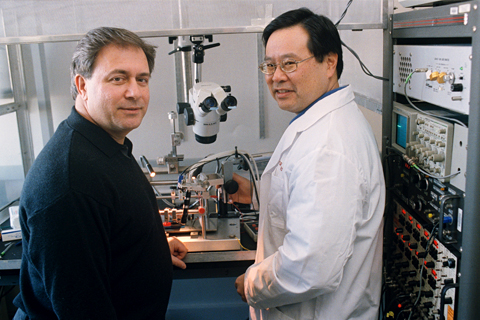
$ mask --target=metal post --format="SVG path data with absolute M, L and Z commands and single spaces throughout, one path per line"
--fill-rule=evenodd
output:
M 480 276 L 477 269 L 480 264 L 480 161 L 480 95 L 479 90 L 471 90 L 470 104 L 468 142 L 467 155 L 467 169 L 463 224 L 462 247 L 462 255 L 460 267 L 458 313 L 456 319 L 462 320 L 477 319 L 480 312 L 480 295 L 478 294 L 480 287 Z M 480 7 L 478 2 L 473 2 L 471 7 L 476 8 L 469 13 L 469 18 L 473 23 L 469 24 L 472 28 L 472 60 L 471 83 L 472 88 L 478 88 L 480 81 L 480 65 L 479 61 L 480 53 L 480 36 L 475 29 L 480 28 Z

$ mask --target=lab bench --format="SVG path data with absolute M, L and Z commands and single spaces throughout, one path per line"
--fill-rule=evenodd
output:
M 194 252 L 188 253 L 184 260 L 188 267 L 183 270 L 175 267 L 173 275 L 175 279 L 213 278 L 224 277 L 236 277 L 244 273 L 247 268 L 255 261 L 256 244 L 252 239 L 245 231 L 243 225 L 241 228 L 241 243 L 243 247 L 250 250 L 226 251 L 198 252 Z M 10 285 L 14 285 L 18 284 L 18 279 L 21 263 L 22 249 L 21 242 L 17 240 L 13 245 L 0 260 L 0 286 Z M 0 242 L 0 252 L 3 252 L 8 242 Z
M 247 268 L 254 262 L 255 256 L 255 250 L 247 251 L 240 251 L 210 252 L 199 252 L 189 253 L 184 260 L 187 265 L 187 269 L 174 268 L 174 279 L 204 278 L 221 277 L 229 277 L 238 276 L 244 273 Z M 22 255 L 21 245 L 14 244 L 12 248 L 6 253 L 4 257 L 0 259 L 0 286 L 11 285 L 17 285 L 21 263 L 21 253 Z M 0 252 L 4 250 L 6 243 L 0 243 Z

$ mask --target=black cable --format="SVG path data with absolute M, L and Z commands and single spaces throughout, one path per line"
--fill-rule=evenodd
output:
M 410 320 L 411 317 L 413 313 L 413 310 L 417 305 L 420 300 L 421 296 L 422 288 L 422 282 L 423 276 L 422 278 L 423 271 L 425 267 L 425 263 L 422 263 L 422 266 L 420 270 L 419 277 L 419 283 L 420 281 L 418 295 L 416 300 L 409 315 L 408 320 Z M 435 238 L 435 234 L 438 230 L 438 228 L 437 230 L 440 221 L 434 225 L 430 234 L 431 236 L 428 242 L 425 251 L 426 255 L 425 253 L 424 262 L 426 257 Z
M 367 75 L 376 79 L 385 81 L 389 81 L 389 79 L 387 78 L 382 77 L 374 75 L 373 74 L 366 66 L 362 61 L 356 52 L 348 46 L 342 41 L 341 40 L 342 45 L 350 51 L 359 62 L 363 72 Z
M 405 312 L 410 312 L 411 315 L 413 313 L 413 309 L 411 308 L 409 309 L 404 309 L 400 310 L 400 311 L 397 315 L 396 319 L 399 320 L 400 320 L 400 315 Z M 403 315 L 402 319 L 405 319 L 405 317 L 403 314 L 402 317 Z
M 445 320 L 444 313 L 445 302 L 445 298 L 446 292 L 450 289 L 459 287 L 459 284 L 457 283 L 449 283 L 451 284 L 447 284 L 442 288 L 440 304 L 440 320 Z
M 383 319 L 383 316 L 385 313 L 384 303 L 385 299 L 385 294 L 387 289 L 385 276 L 385 272 L 381 272 L 383 273 L 382 278 L 382 288 L 380 297 L 379 310 L 377 320 L 379 320 Z
M 253 181 L 253 190 L 251 190 L 251 197 L 252 197 L 254 191 L 258 204 L 260 200 L 258 193 L 257 187 L 257 183 L 254 172 L 252 172 L 252 170 L 251 166 L 248 166 L 249 170 L 248 169 L 250 176 L 250 180 Z M 240 154 L 246 162 L 249 162 L 249 160 L 244 154 Z M 252 206 L 253 204 L 253 198 L 252 200 Z
M 220 173 L 221 167 L 220 163 L 219 158 L 216 158 L 216 166 L 215 173 L 218 173 L 216 174 Z
M 389 79 L 374 75 L 372 73 L 366 66 L 362 61 L 356 52 L 348 46 L 342 41 L 341 40 L 341 44 L 350 51 L 359 62 L 362 70 L 365 74 L 376 79 L 385 81 L 389 81 Z M 335 24 L 335 27 L 337 27 L 343 19 L 345 16 L 349 8 L 353 1 L 354 0 L 350 0 L 347 4 L 345 9 L 340 18 Z
M 347 12 L 350 5 L 352 4 L 353 0 L 350 0 L 347 4 L 347 5 L 339 20 L 335 23 L 335 27 L 337 27 L 343 19 L 345 16 Z

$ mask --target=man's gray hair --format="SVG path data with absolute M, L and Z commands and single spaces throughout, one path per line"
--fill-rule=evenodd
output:
M 70 69 L 71 79 L 71 93 L 74 100 L 77 98 L 78 92 L 75 83 L 75 78 L 78 73 L 86 79 L 90 79 L 93 73 L 94 64 L 99 51 L 104 47 L 112 44 L 124 47 L 132 46 L 137 47 L 143 50 L 147 59 L 150 75 L 154 69 L 155 57 L 156 53 L 155 46 L 148 44 L 144 41 L 136 34 L 126 29 L 109 27 L 100 27 L 91 30 L 81 39 L 77 45 L 73 55 Z

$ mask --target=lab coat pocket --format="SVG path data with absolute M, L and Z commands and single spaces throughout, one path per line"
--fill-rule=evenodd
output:
M 288 203 L 286 199 L 289 199 L 287 194 L 288 190 L 285 186 L 285 181 L 281 173 L 280 175 L 271 175 L 271 182 L 269 192 L 268 212 L 271 225 L 281 229 L 285 229 L 286 225 L 286 210 Z

